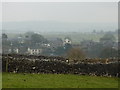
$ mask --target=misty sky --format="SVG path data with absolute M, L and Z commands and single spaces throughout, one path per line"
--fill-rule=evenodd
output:
M 2 30 L 9 32 L 19 32 L 17 31 L 24 32 L 28 31 L 43 32 L 69 32 L 90 32 L 95 29 L 99 31 L 103 30 L 104 31 L 112 31 L 117 29 L 118 27 L 118 3 L 116 2 L 73 2 L 5 2 L 2 5 L 2 21 L 0 18 L 0 22 L 4 21 L 3 22 L 1 26 L 2 26 Z
M 104 23 L 108 22 L 117 23 L 118 17 L 118 9 L 117 4 L 119 3 L 111 2 L 99 2 L 101 3 L 95 2 L 89 2 L 85 3 L 81 2 L 66 2 L 61 3 L 57 2 L 49 2 L 45 3 L 41 2 L 17 2 L 19 3 L 13 2 L 6 2 L 5 4 L 4 2 L 2 8 L 3 22 L 18 21 L 53 21 L 70 22 L 97 22 Z

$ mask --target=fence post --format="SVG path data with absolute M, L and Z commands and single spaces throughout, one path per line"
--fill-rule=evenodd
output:
M 8 53 L 7 55 L 6 66 L 6 72 L 8 72 Z

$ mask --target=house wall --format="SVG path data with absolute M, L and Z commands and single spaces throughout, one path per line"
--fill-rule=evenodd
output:
M 28 49 L 28 53 L 32 55 L 37 55 L 42 53 L 42 49 Z

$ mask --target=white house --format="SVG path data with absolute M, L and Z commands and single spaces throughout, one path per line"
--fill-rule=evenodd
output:
M 63 45 L 67 44 L 71 44 L 72 42 L 70 38 L 68 37 L 67 36 L 64 40 Z
M 19 53 L 19 49 L 17 48 L 11 49 L 13 48 L 9 48 L 8 51 L 8 53 L 14 53 L 18 54 Z
M 34 48 L 28 48 L 28 54 L 33 55 L 38 55 L 42 53 L 42 49 Z

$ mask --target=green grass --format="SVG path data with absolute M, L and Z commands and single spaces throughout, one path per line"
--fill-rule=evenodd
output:
M 21 74 L 17 74 L 3 73 L 4 74 L 2 76 L 3 80 L 2 84 L 3 88 L 117 88 L 118 86 L 118 78 L 105 77 L 91 76 L 86 76 L 76 75 L 64 74 L 66 75 L 62 74 L 25 74 L 27 75 Z
M 2 73 L 0 71 L 0 90 L 2 87 Z

